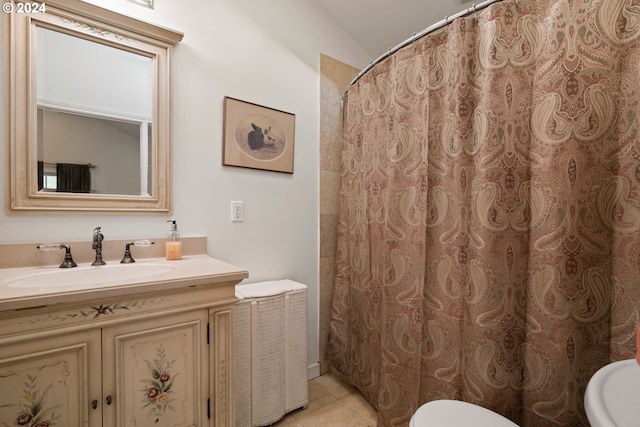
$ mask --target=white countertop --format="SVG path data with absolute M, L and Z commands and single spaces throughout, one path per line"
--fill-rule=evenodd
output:
M 99 269 L 105 267 L 93 267 L 85 265 L 69 269 L 61 269 L 56 266 L 49 266 L 0 269 L 0 312 L 64 303 L 78 302 L 96 298 L 107 298 L 138 294 L 150 290 L 157 291 L 204 285 L 214 286 L 218 283 L 233 281 L 239 282 L 249 276 L 246 270 L 205 255 L 190 255 L 180 260 L 168 261 L 163 258 L 155 258 L 137 259 L 134 266 L 156 265 L 170 267 L 165 271 L 147 276 L 111 281 L 107 284 L 86 284 L 67 286 L 57 286 L 19 287 L 12 286 L 11 282 L 24 277 L 52 274 L 60 275 L 79 269 Z M 116 260 L 106 266 L 119 264 Z M 120 264 L 121 268 L 127 268 L 126 264 Z

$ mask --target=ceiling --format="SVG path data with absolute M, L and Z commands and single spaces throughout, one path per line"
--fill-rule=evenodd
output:
M 469 0 L 315 0 L 327 13 L 334 20 L 374 59 L 382 55 L 388 50 L 410 38 L 414 33 L 418 33 L 431 25 L 471 7 L 473 3 Z

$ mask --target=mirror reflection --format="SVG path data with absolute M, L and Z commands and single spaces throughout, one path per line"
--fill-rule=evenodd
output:
M 38 27 L 37 32 L 37 70 L 36 74 L 38 191 L 132 195 L 151 195 L 152 182 L 153 76 L 152 58 L 137 53 L 98 43 L 79 37 Z
M 136 195 L 150 195 L 151 150 L 149 144 L 151 132 L 150 124 L 92 116 L 38 107 L 38 191 Z
M 30 212 L 140 214 L 166 214 L 172 212 L 170 69 L 173 47 L 184 37 L 181 33 L 105 9 L 80 0 L 47 0 L 46 13 L 33 14 L 5 13 L 5 123 L 8 130 L 6 140 L 6 213 L 15 214 Z

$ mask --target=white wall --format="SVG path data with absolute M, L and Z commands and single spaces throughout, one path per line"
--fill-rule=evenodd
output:
M 173 72 L 173 126 L 174 214 L 183 235 L 207 235 L 209 254 L 247 269 L 250 275 L 248 282 L 282 278 L 289 278 L 309 285 L 309 361 L 312 365 L 318 358 L 317 341 L 318 333 L 319 167 L 319 54 L 323 53 L 349 64 L 362 68 L 372 59 L 311 0 L 194 0 L 188 1 L 156 0 L 154 11 L 124 0 L 92 0 L 98 5 L 183 32 L 185 39 L 174 49 Z M 294 175 L 222 166 L 223 96 L 229 96 L 296 114 Z M 72 240 L 90 240 L 93 227 L 101 226 L 106 239 L 164 236 L 168 227 L 166 216 L 52 215 L 6 215 L 3 211 L 0 215 L 0 243 Z M 243 200 L 245 207 L 245 222 L 230 223 L 230 204 L 231 200 Z M 5 176 L 0 177 L 0 191 L 4 200 Z M 1 164 L 5 164 L 5 151 L 0 151 Z
M 117 49 L 77 37 L 71 37 L 62 33 L 43 28 L 37 28 L 37 56 L 38 66 L 36 94 L 39 102 L 76 108 L 81 110 L 113 114 L 141 119 L 152 120 L 152 99 L 151 86 L 153 63 L 151 58 L 123 50 Z M 105 82 L 98 85 L 94 82 Z

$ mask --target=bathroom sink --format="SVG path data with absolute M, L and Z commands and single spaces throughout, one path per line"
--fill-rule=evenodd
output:
M 640 384 L 640 367 L 635 359 L 613 362 L 598 370 L 589 381 L 585 394 L 585 408 L 588 419 L 592 427 L 637 427 L 640 419 L 640 402 L 637 391 Z
M 7 282 L 7 286 L 15 288 L 46 288 L 60 286 L 67 288 L 70 287 L 81 287 L 89 285 L 105 285 L 140 280 L 138 279 L 148 278 L 166 273 L 172 270 L 170 266 L 154 264 L 120 264 L 116 265 L 109 265 L 94 267 L 81 267 L 70 269 L 59 269 L 44 273 L 38 273 L 20 277 Z

